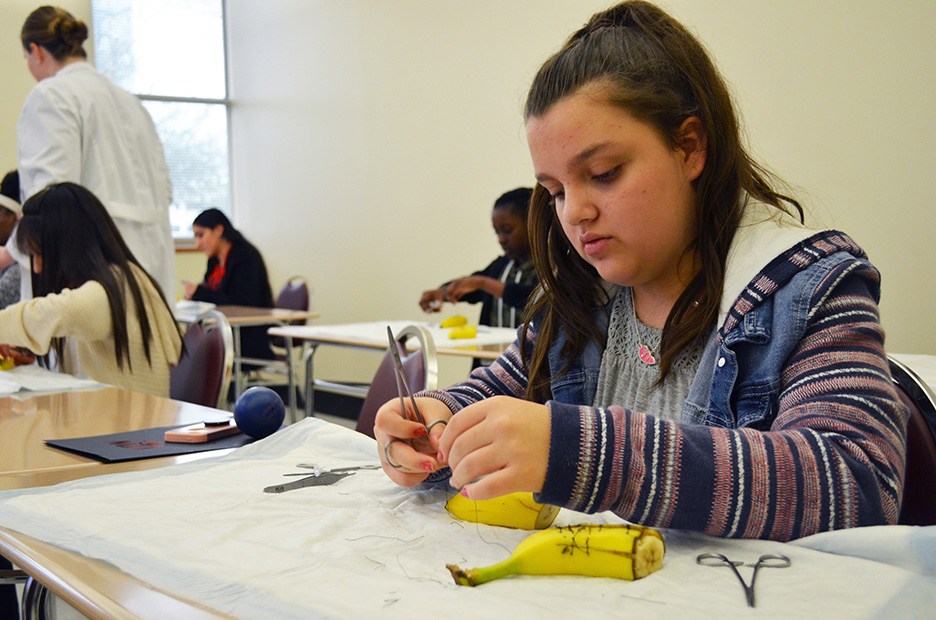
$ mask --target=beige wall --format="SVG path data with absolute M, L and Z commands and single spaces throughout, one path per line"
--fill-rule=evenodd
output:
M 486 264 L 498 251 L 488 218 L 491 201 L 504 190 L 533 182 L 519 109 L 532 73 L 572 30 L 607 3 L 594 0 L 477 0 L 462 3 L 428 0 L 229 0 L 235 195 L 236 223 L 265 254 L 275 289 L 290 275 L 301 273 L 313 281 L 322 322 L 420 318 L 416 301 L 422 289 Z M 756 155 L 800 190 L 809 210 L 823 222 L 846 231 L 864 246 L 884 274 L 882 313 L 890 350 L 936 354 L 936 331 L 931 326 L 936 299 L 930 270 L 936 261 L 935 173 L 936 109 L 936 45 L 928 29 L 936 20 L 936 4 L 929 0 L 818 2 L 811 0 L 668 0 L 663 4 L 690 26 L 707 44 L 732 85 Z M 0 75 L 10 87 L 1 100 L 0 163 L 14 165 L 14 119 L 31 82 L 23 64 L 16 34 L 32 3 L 3 0 L 0 16 Z M 367 378 L 373 369 L 356 356 L 321 351 L 320 371 L 334 378 Z M 179 262 L 198 275 L 204 263 L 191 256 Z M 60 3 L 87 16 L 89 1 Z
M 19 36 L 25 18 L 36 8 L 49 3 L 20 0 L 1 0 L 0 5 L 0 83 L 2 90 L 0 97 L 0 171 L 0 175 L 16 168 L 16 124 L 24 98 L 35 82 L 28 70 Z M 91 24 L 91 0 L 61 0 L 50 4 L 62 7 L 87 23 Z M 93 47 L 90 43 L 85 47 L 90 55 Z

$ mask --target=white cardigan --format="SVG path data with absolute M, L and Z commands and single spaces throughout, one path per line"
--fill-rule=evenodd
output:
M 28 348 L 39 355 L 48 353 L 53 338 L 66 337 L 66 353 L 60 365 L 62 372 L 88 377 L 100 382 L 159 396 L 169 396 L 170 367 L 178 363 L 181 350 L 181 339 L 174 318 L 149 280 L 137 268 L 133 267 L 140 285 L 153 336 L 150 346 L 150 363 L 146 359 L 140 325 L 129 290 L 125 290 L 125 300 L 128 310 L 129 368 L 118 366 L 116 359 L 110 308 L 104 287 L 96 281 L 90 281 L 75 289 L 65 289 L 60 293 L 23 301 L 0 311 L 0 342 Z

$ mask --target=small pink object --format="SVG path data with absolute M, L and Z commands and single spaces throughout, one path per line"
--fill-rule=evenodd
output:
M 656 361 L 649 348 L 642 344 L 639 348 L 638 355 L 639 359 L 645 364 L 650 365 L 654 365 Z

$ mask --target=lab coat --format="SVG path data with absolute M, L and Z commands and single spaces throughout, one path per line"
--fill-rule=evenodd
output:
M 153 121 L 137 97 L 117 87 L 88 63 L 82 61 L 68 64 L 54 76 L 40 81 L 30 92 L 25 100 L 17 127 L 19 176 L 23 201 L 51 183 L 70 181 L 84 185 L 99 198 L 114 220 L 126 243 L 142 266 L 158 281 L 168 299 L 174 299 L 176 292 L 175 256 L 168 209 L 172 199 L 168 167 Z

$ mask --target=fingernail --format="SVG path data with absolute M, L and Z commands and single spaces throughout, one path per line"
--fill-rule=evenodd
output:
M 421 468 L 425 471 L 429 473 L 433 472 L 434 470 L 432 463 L 428 461 L 426 461 L 421 464 Z
M 413 432 L 415 437 L 420 437 L 424 436 L 428 434 L 428 429 L 424 428 L 426 427 L 422 427 L 417 429 Z
M 464 487 L 460 490 L 460 494 L 464 497 L 470 499 L 467 486 L 465 487 Z
M 444 463 L 445 461 L 444 457 L 441 451 L 439 451 L 436 456 L 437 461 L 441 463 Z

